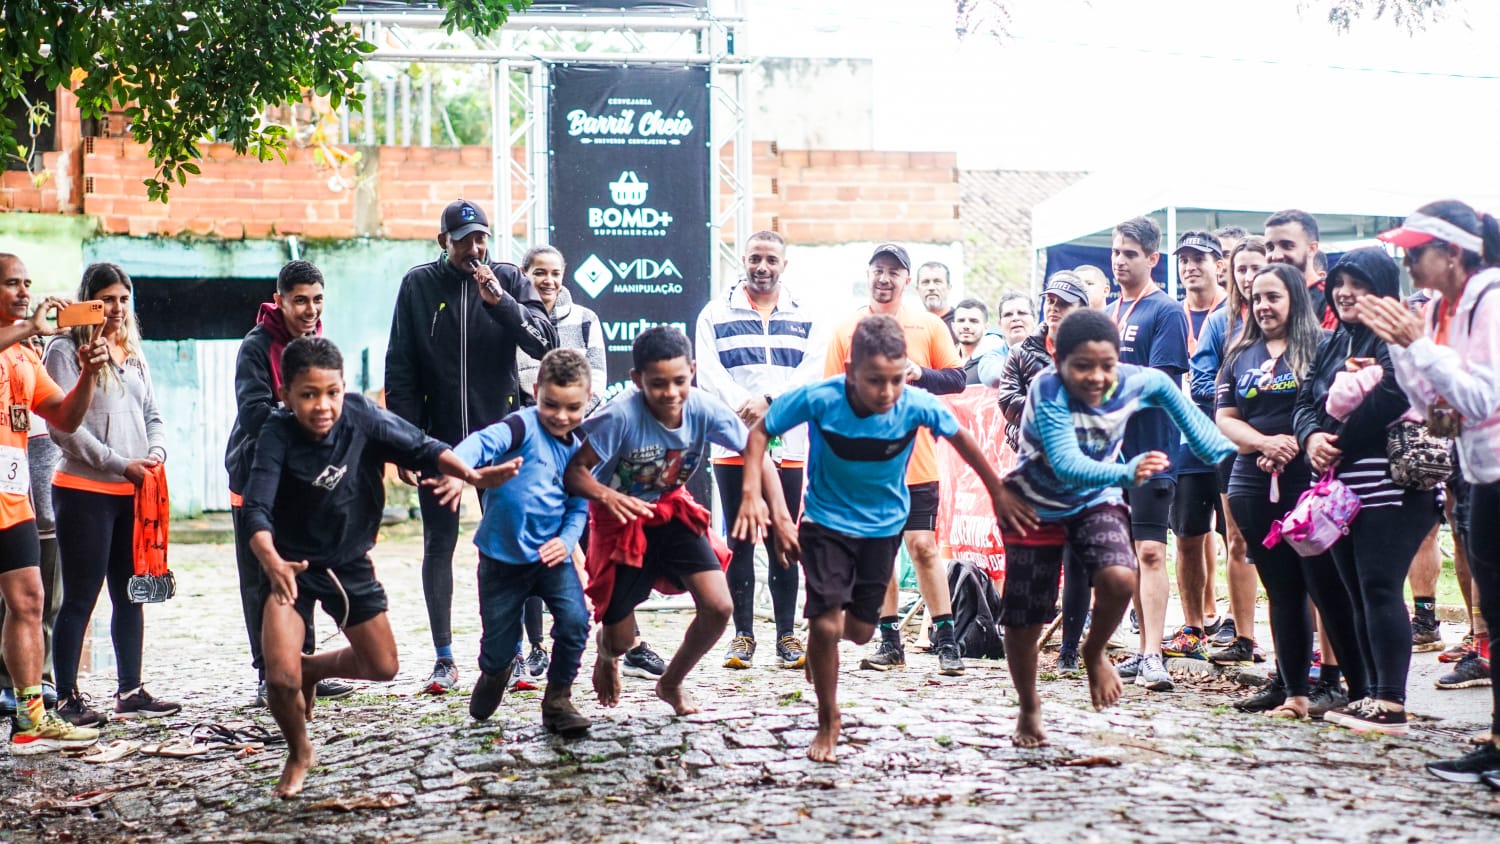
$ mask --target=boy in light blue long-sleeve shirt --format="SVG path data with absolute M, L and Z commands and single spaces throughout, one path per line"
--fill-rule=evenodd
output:
M 554 649 L 542 704 L 542 724 L 551 732 L 573 737 L 587 731 L 591 722 L 574 708 L 570 696 L 587 640 L 589 621 L 582 585 L 571 559 L 587 523 L 587 502 L 563 490 L 562 472 L 582 441 L 576 430 L 591 400 L 590 368 L 587 359 L 577 350 L 559 349 L 546 353 L 540 364 L 536 385 L 537 403 L 467 437 L 453 450 L 460 460 L 474 468 L 519 459 L 520 470 L 512 481 L 483 493 L 483 515 L 473 541 L 481 554 L 478 572 L 482 633 L 479 663 L 481 674 L 470 699 L 470 714 L 481 721 L 495 712 L 508 685 L 521 635 L 523 603 L 531 596 L 541 597 L 554 620 Z

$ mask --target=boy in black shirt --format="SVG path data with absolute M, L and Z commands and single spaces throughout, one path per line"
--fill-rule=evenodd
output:
M 289 342 L 282 356 L 282 407 L 274 412 L 262 428 L 245 494 L 245 518 L 252 549 L 264 570 L 262 647 L 270 708 L 288 743 L 289 756 L 273 794 L 284 798 L 298 794 L 315 757 L 303 722 L 311 718 L 317 681 L 331 677 L 385 681 L 393 678 L 398 668 L 396 645 L 386 615 L 386 597 L 367 555 L 374 542 L 384 505 L 383 463 L 394 462 L 405 468 L 459 477 L 483 489 L 500 484 L 515 474 L 519 460 L 478 471 L 466 467 L 443 443 L 423 435 L 416 427 L 383 410 L 358 393 L 345 395 L 342 358 L 334 343 L 314 336 Z M 351 647 L 310 655 L 302 655 L 302 639 L 315 601 L 337 620 Z M 449 491 L 442 503 L 455 507 L 458 491 Z

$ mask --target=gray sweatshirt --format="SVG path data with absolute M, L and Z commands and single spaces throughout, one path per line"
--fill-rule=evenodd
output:
M 117 377 L 97 387 L 83 423 L 71 434 L 56 430 L 49 432 L 63 454 L 58 470 L 74 476 L 106 483 L 127 482 L 124 471 L 129 461 L 144 458 L 153 453 L 165 461 L 165 431 L 153 394 L 149 373 L 144 359 L 132 355 L 123 365 L 109 364 Z M 70 392 L 80 379 L 76 342 L 66 333 L 50 341 L 42 358 L 47 371 L 65 393 Z

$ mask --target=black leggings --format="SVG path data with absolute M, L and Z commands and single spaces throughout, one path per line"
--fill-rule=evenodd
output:
M 1411 627 L 1403 590 L 1413 557 L 1438 518 L 1434 493 L 1406 490 L 1400 507 L 1383 507 L 1362 511 L 1353 522 L 1349 533 L 1331 548 L 1333 560 L 1350 599 L 1356 640 L 1369 682 L 1369 695 L 1380 700 L 1404 704 L 1411 649 Z M 1347 672 L 1356 655 L 1337 652 L 1341 667 Z
M 545 607 L 543 599 L 537 596 L 532 596 L 523 603 L 522 612 L 524 626 L 527 640 L 534 646 L 540 646 L 543 641 L 543 628 L 542 617 Z M 571 565 L 572 561 L 571 556 L 564 564 Z
M 127 583 L 134 574 L 133 548 L 134 496 L 99 493 L 54 486 L 52 491 L 58 535 L 63 598 L 54 633 L 56 682 L 60 697 L 77 690 L 77 676 L 83 641 L 83 633 L 95 608 L 101 587 L 107 583 L 112 605 L 111 635 L 116 658 L 118 692 L 128 692 L 140 686 L 143 645 L 143 613 L 141 605 L 130 602 Z
M 755 582 L 754 543 L 729 539 L 732 557 L 726 573 L 733 604 L 733 613 L 736 635 L 753 635 Z M 771 594 L 777 639 L 791 635 L 794 629 L 799 579 L 798 566 L 783 568 L 777 561 L 773 534 L 768 531 L 765 541 L 768 557 L 768 587 Z M 714 470 L 726 525 L 732 524 L 740 508 L 743 466 L 716 464 Z M 787 506 L 794 520 L 799 516 L 803 478 L 803 468 L 779 468 L 778 472 Z
M 1303 558 L 1283 540 L 1268 550 L 1261 542 L 1274 521 L 1283 517 L 1306 487 L 1283 484 L 1280 503 L 1271 503 L 1262 492 L 1230 497 L 1231 514 L 1245 536 L 1249 561 L 1254 564 L 1269 599 L 1269 613 L 1278 669 L 1290 696 L 1305 697 L 1310 693 L 1309 674 L 1314 633 L 1308 598 L 1317 606 L 1326 631 L 1349 686 L 1351 698 L 1368 696 L 1368 682 L 1354 634 L 1354 621 L 1348 595 L 1328 554 Z
M 451 621 L 453 590 L 453 556 L 459 533 L 459 514 L 438 502 L 429 487 L 418 487 L 418 495 L 423 525 L 422 583 L 433 643 L 436 648 L 448 647 L 452 644 Z
M 1479 609 L 1491 631 L 1500 631 L 1500 482 L 1487 484 L 1475 484 L 1470 487 L 1470 526 L 1467 548 L 1470 570 L 1479 592 Z M 1493 702 L 1492 715 L 1492 734 L 1500 736 L 1500 660 L 1492 658 L 1490 664 Z
M 1065 547 L 1063 558 L 1062 620 L 1062 648 L 1076 651 L 1081 640 L 1091 603 L 1091 585 L 1089 575 L 1069 545 Z

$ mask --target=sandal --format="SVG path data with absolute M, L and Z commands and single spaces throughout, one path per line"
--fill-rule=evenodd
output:
M 169 758 L 187 758 L 207 754 L 211 748 L 207 745 L 195 743 L 192 739 L 177 738 L 158 744 L 149 744 L 141 746 L 138 751 L 144 755 Z
M 284 741 L 281 736 L 272 734 L 257 725 L 252 724 L 240 729 L 216 723 L 200 723 L 194 727 L 190 734 L 192 741 L 233 750 L 261 750 L 269 743 Z
M 117 761 L 136 752 L 141 748 L 140 742 L 125 740 L 115 740 L 107 745 L 95 745 L 94 752 L 78 757 L 84 762 L 96 764 L 103 764 Z
M 1304 721 L 1310 717 L 1304 712 L 1299 712 L 1297 708 L 1286 703 L 1284 703 L 1266 712 L 1267 717 L 1281 719 L 1300 720 Z

